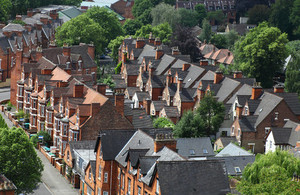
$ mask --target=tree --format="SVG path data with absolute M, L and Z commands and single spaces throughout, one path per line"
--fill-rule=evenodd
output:
M 216 46 L 216 47 L 221 49 L 222 48 L 227 48 L 227 42 L 226 35 L 222 34 L 214 34 L 211 38 L 211 43 Z
M 138 31 L 136 31 L 135 37 L 149 37 L 150 33 L 152 32 L 152 33 L 155 37 L 159 37 L 164 44 L 169 43 L 172 35 L 172 30 L 169 24 L 168 23 L 164 23 L 159 25 L 153 27 L 153 26 L 149 24 L 147 25 L 142 26 Z
M 109 45 L 108 46 L 108 47 L 111 51 L 110 55 L 117 64 L 118 61 L 119 54 L 118 51 L 119 53 L 119 48 L 125 38 L 126 37 L 120 36 L 118 36 L 118 37 L 110 41 Z
M 214 98 L 212 94 L 209 93 L 204 96 L 202 100 L 201 98 L 200 104 L 196 111 L 197 114 L 200 118 L 202 122 L 203 120 L 204 125 L 203 129 L 205 133 L 205 135 L 209 136 L 217 133 L 218 132 L 222 122 L 223 122 L 225 114 L 225 109 L 223 103 L 219 102 Z
M 239 38 L 239 37 L 238 33 L 234 30 L 230 30 L 229 33 L 226 34 L 227 46 L 228 49 L 230 50 L 234 49 L 231 47 L 233 47 L 235 43 Z
M 201 26 L 202 26 L 202 22 L 207 16 L 207 14 L 205 6 L 202 4 L 197 4 L 195 7 L 195 11 L 197 12 L 198 16 L 198 25 Z
M 289 92 L 294 92 L 298 93 L 299 96 L 300 94 L 300 55 L 298 52 L 294 51 L 293 50 L 291 60 L 287 66 L 286 70 L 285 89 Z
M 300 38 L 300 0 L 295 0 L 293 4 L 292 10 L 291 11 L 290 20 L 293 25 L 295 28 L 293 30 L 293 38 L 298 39 Z
M 292 37 L 293 26 L 290 20 L 291 9 L 292 9 L 294 0 L 276 0 L 274 4 L 272 4 L 271 9 L 271 13 L 269 18 L 269 22 L 273 25 L 278 28 L 283 32 L 288 33 L 290 40 Z
M 107 46 L 111 40 L 115 39 L 116 37 L 124 34 L 123 30 L 119 21 L 116 15 L 112 12 L 108 12 L 107 9 L 98 7 L 99 6 L 95 6 L 87 11 L 86 13 L 87 17 L 88 17 L 94 20 L 94 22 L 95 22 L 104 29 L 104 33 L 100 36 L 103 36 L 105 41 L 105 43 L 104 47 L 108 47 Z
M 269 20 L 269 16 L 271 11 L 269 7 L 265 5 L 255 5 L 253 8 L 249 9 L 248 13 L 249 19 L 247 23 L 250 24 L 258 24 L 264 21 L 268 21 Z
M 138 29 L 140 29 L 142 27 L 142 23 L 139 20 L 127 19 L 123 25 L 123 30 L 124 30 L 126 35 L 134 35 Z
M 295 51 L 295 52 L 300 51 L 300 40 L 294 40 L 296 41 L 291 41 L 286 44 L 288 50 L 290 54 Z
M 203 136 L 205 135 L 201 133 L 204 127 L 203 122 L 204 121 L 201 121 L 199 117 L 194 114 L 190 109 L 189 111 L 185 112 L 178 123 L 175 125 L 173 133 L 174 133 L 174 136 L 182 138 L 186 138 Z
M 103 53 L 106 45 L 107 39 L 104 35 L 105 35 L 105 30 L 97 23 L 92 19 L 87 16 L 86 14 L 82 14 L 72 19 L 56 29 L 56 35 L 55 33 L 57 43 L 60 47 L 61 46 L 65 43 L 69 44 L 70 45 L 77 45 L 82 42 L 88 44 L 92 42 L 94 43 L 96 51 L 96 53 Z
M 263 22 L 257 27 L 251 30 L 246 36 L 242 38 L 235 44 L 235 48 L 234 52 L 236 69 L 241 70 L 249 77 L 254 77 L 258 81 L 260 81 L 263 87 L 272 87 L 273 83 L 273 77 L 275 73 L 282 70 L 287 53 L 285 45 L 288 42 L 286 34 L 281 32 L 278 28 L 274 27 L 269 27 L 267 23 Z
M 32 143 L 28 139 L 25 133 L 21 128 L 17 128 L 13 127 L 11 130 L 3 128 L 0 129 L 0 172 L 4 174 L 8 178 L 16 185 L 17 189 L 17 193 L 30 193 L 37 185 L 41 181 L 41 177 L 43 169 L 43 165 L 41 161 L 38 157 Z
M 212 32 L 211 31 L 211 27 L 208 21 L 206 19 L 203 21 L 201 35 L 200 33 L 199 38 L 203 43 L 204 41 L 208 42 L 210 41 Z
M 152 22 L 151 14 L 151 10 L 154 6 L 153 2 L 150 1 L 152 0 L 135 0 L 134 6 L 132 8 L 132 13 L 134 17 L 145 25 L 147 24 L 151 24 Z
M 237 188 L 238 191 L 243 194 L 281 194 L 297 194 L 297 191 L 300 187 L 299 183 L 292 180 L 294 172 L 298 175 L 300 174 L 300 160 L 292 155 L 285 151 L 276 150 L 275 152 L 270 152 L 266 154 L 258 154 L 253 164 L 246 166 L 243 173 L 242 180 L 238 183 Z
M 217 10 L 219 11 L 215 11 L 209 12 L 207 14 L 207 19 L 211 21 L 214 20 L 216 24 L 218 24 L 219 25 L 224 23 L 225 19 L 225 18 L 224 14 L 222 10 Z
M 263 5 L 269 5 L 269 0 L 236 0 L 235 6 L 236 4 L 237 18 L 238 18 L 242 16 L 245 16 L 248 10 L 252 8 L 254 6 L 258 4 Z
M 38 133 L 30 138 L 30 140 L 36 148 L 37 146 L 37 144 L 39 140 L 39 138 L 38 140 L 39 136 L 43 136 L 43 143 L 44 143 L 48 146 L 50 145 L 51 141 L 51 137 L 48 132 L 44 131 L 39 131 Z
M 184 8 L 180 8 L 179 10 L 178 8 L 179 15 L 180 17 L 179 24 L 185 27 L 192 27 L 196 26 L 199 22 L 198 17 L 198 13 L 192 10 L 189 10 Z
M 168 119 L 164 117 L 160 117 L 155 119 L 154 119 L 153 123 L 153 127 L 156 128 L 172 128 L 173 130 L 174 126 L 174 123 Z
M 151 14 L 153 20 L 152 21 L 152 25 L 156 26 L 157 25 L 164 23 L 168 23 L 172 28 L 173 29 L 175 29 L 176 25 L 178 24 L 180 20 L 180 16 L 178 11 L 174 9 L 174 7 L 168 4 L 162 3 L 160 3 L 152 9 Z
M 173 34 L 171 40 L 171 46 L 178 46 L 179 49 L 182 54 L 191 56 L 192 61 L 196 62 L 200 56 L 200 52 L 198 47 L 197 46 L 195 38 L 190 28 L 178 26 L 176 30 Z
M 0 21 L 5 22 L 9 19 L 10 14 L 12 6 L 11 1 L 9 0 L 0 0 Z

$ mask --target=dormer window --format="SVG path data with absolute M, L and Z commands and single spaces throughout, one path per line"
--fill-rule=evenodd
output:
M 69 151 L 67 151 L 67 161 L 69 161 Z

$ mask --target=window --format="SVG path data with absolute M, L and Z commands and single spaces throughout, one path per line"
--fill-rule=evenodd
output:
M 195 150 L 193 149 L 188 150 L 190 151 L 190 155 L 195 155 Z
M 270 130 L 270 127 L 265 127 L 265 134 L 268 134 Z
M 233 136 L 234 132 L 234 126 L 232 126 L 231 133 Z
M 30 103 L 30 95 L 31 94 L 27 93 L 27 103 Z
M 100 164 L 99 166 L 98 175 L 98 180 L 101 180 L 102 169 Z
M 104 182 L 107 183 L 108 181 L 108 173 L 106 171 L 104 174 Z
M 141 187 L 138 186 L 138 195 L 141 195 Z
M 69 161 L 69 151 L 67 151 L 67 161 Z
M 245 115 L 248 115 L 248 107 L 245 107 Z
M 89 178 L 91 181 L 91 169 L 89 169 Z
M 275 120 L 278 120 L 279 113 L 277 112 L 275 112 Z
M 33 108 L 36 108 L 36 102 L 37 101 L 33 100 Z
M 77 111 L 76 124 L 79 125 L 79 113 Z
M 91 195 L 91 190 L 88 186 L 87 189 L 87 195 Z
M 148 195 L 148 192 L 146 191 L 143 193 L 146 195 Z
M 123 174 L 121 175 L 122 183 L 122 189 L 124 189 L 125 183 L 125 175 Z
M 203 149 L 203 153 L 205 154 L 209 154 L 208 153 L 207 149 Z
M 241 173 L 241 171 L 239 167 L 235 167 L 236 174 L 237 173 Z
M 41 114 L 39 115 L 44 116 L 44 105 L 41 105 L 40 108 L 40 112 Z
M 272 141 L 270 139 L 270 150 L 272 147 Z
M 238 136 L 240 136 L 241 132 L 240 128 L 239 130 L 238 128 Z
M 108 195 L 108 192 L 107 191 L 103 191 L 103 195 Z
M 32 125 L 35 126 L 36 122 L 36 116 L 33 116 L 32 119 Z
M 63 128 L 64 126 L 64 135 L 68 135 L 67 134 L 68 125 L 66 124 L 64 124 Z
M 131 194 L 131 181 L 128 177 L 128 189 L 127 194 L 131 195 L 129 194 Z
M 156 187 L 156 194 L 159 194 L 159 188 L 160 188 L 159 184 L 159 180 L 157 178 Z
M 255 145 L 255 143 L 248 143 L 248 149 L 251 150 L 252 153 L 254 153 Z
M 77 134 L 79 133 L 75 132 L 74 133 L 74 141 L 77 141 Z
M 97 195 L 101 195 L 101 189 L 100 188 L 96 189 L 98 190 Z
M 48 122 L 50 122 L 51 124 L 52 120 L 52 112 L 49 112 L 48 117 Z

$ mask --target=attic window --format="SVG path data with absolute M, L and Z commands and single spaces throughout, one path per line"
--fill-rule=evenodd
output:
M 263 109 L 262 107 L 259 111 L 260 114 L 263 110 Z
M 207 149 L 203 149 L 203 153 L 205 154 L 209 154 L 208 153 Z
M 270 127 L 265 127 L 265 134 L 268 134 L 270 130 Z
M 241 169 L 239 167 L 235 167 L 236 174 L 237 173 L 241 173 Z
M 193 149 L 188 150 L 190 151 L 190 155 L 195 155 L 195 150 Z
M 275 112 L 275 120 L 278 120 L 279 113 L 277 112 Z
M 191 78 L 189 78 L 188 81 L 189 83 L 191 80 Z

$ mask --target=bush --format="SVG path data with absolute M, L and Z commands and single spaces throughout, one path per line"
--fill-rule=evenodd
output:
M 115 74 L 120 74 L 122 65 L 122 61 L 120 61 L 114 69 L 115 70 Z
M 153 123 L 153 127 L 156 128 L 172 128 L 173 130 L 174 126 L 173 122 L 168 119 L 163 117 L 159 117 L 159 118 L 154 119 Z
M 51 141 L 51 136 L 45 131 L 39 131 L 38 133 L 30 138 L 30 140 L 36 148 L 37 146 L 37 144 L 39 140 L 38 139 L 39 136 L 43 136 L 43 144 L 44 142 L 46 146 L 49 146 Z
M 7 110 L 10 111 L 11 110 L 13 106 L 11 102 L 9 101 L 7 105 Z

